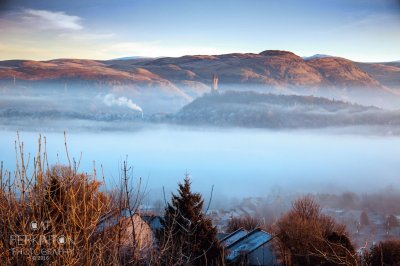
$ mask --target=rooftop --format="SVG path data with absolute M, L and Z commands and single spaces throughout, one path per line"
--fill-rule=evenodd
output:
M 268 233 L 260 229 L 255 229 L 246 235 L 229 246 L 228 247 L 229 255 L 228 253 L 227 259 L 231 261 L 235 260 L 236 258 L 242 254 L 250 253 L 268 242 L 272 239 L 272 236 Z
M 248 234 L 248 231 L 242 228 L 239 229 L 226 236 L 220 240 L 221 243 L 223 247 L 228 247 L 234 243 Z

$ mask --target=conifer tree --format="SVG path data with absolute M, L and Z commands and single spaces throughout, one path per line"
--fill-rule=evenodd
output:
M 370 223 L 369 218 L 366 212 L 364 211 L 363 211 L 360 216 L 360 223 L 361 227 L 368 226 Z
M 206 217 L 203 211 L 204 202 L 200 193 L 193 193 L 191 190 L 191 184 L 189 176 L 187 174 L 183 183 L 179 184 L 178 195 L 172 194 L 172 200 L 166 207 L 163 222 L 162 220 L 163 230 L 159 233 L 162 261 L 167 265 L 217 265 L 219 261 L 221 252 L 217 236 L 217 229 L 212 225 L 212 221 Z

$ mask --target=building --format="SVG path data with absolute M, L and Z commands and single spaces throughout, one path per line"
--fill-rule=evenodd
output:
M 160 216 L 156 215 L 148 214 L 146 214 L 141 216 L 144 221 L 146 221 L 154 232 L 162 229 L 162 227 L 163 227 L 161 222 L 162 218 Z
M 236 242 L 236 241 L 240 239 L 248 234 L 248 231 L 242 228 L 241 228 L 237 230 L 230 234 L 229 234 L 220 240 L 221 245 L 225 248 L 231 245 Z
M 153 232 L 151 228 L 147 222 L 143 220 L 139 214 L 135 213 L 131 216 L 128 209 L 124 209 L 119 212 L 117 211 L 113 211 L 102 217 L 97 227 L 97 233 L 108 233 L 113 235 L 116 234 L 120 235 L 121 250 L 127 250 L 133 246 L 134 242 L 137 248 L 145 257 L 152 248 L 153 246 Z
M 154 244 L 158 244 L 157 235 L 163 227 L 162 223 L 162 219 L 160 216 L 149 214 L 144 214 L 146 215 L 142 215 L 141 217 L 150 227 L 152 231 L 153 238 L 153 242 Z
M 268 233 L 260 229 L 256 229 L 248 233 L 243 229 L 239 229 L 221 241 L 225 241 L 226 259 L 229 263 L 242 263 L 246 265 L 252 265 L 267 266 L 278 265 L 276 257 L 275 252 L 272 245 L 272 236 Z M 230 245 L 226 245 L 229 241 Z M 238 236 L 242 236 L 239 239 Z

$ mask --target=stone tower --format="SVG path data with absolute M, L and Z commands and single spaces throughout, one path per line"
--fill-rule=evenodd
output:
M 215 74 L 213 74 L 213 85 L 211 89 L 211 94 L 217 94 L 218 92 L 218 85 L 219 79 L 217 75 Z

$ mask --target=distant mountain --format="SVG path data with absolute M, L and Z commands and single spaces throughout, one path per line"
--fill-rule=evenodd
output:
M 140 103 L 145 110 L 150 108 L 155 111 L 174 111 L 210 90 L 212 74 L 217 74 L 219 78 L 221 91 L 234 89 L 241 90 L 255 90 L 261 92 L 275 92 L 288 94 L 313 95 L 349 100 L 369 104 L 397 106 L 398 100 L 397 91 L 400 87 L 400 73 L 398 63 L 371 64 L 355 62 L 342 58 L 319 55 L 304 59 L 291 52 L 275 50 L 267 50 L 258 54 L 248 53 L 239 53 L 216 55 L 198 55 L 177 57 L 151 58 L 125 58 L 105 61 L 64 59 L 45 61 L 16 60 L 0 61 L 0 89 L 10 89 L 20 86 L 25 88 L 34 87 L 41 87 L 48 83 L 63 88 L 67 83 L 69 88 L 77 88 L 84 87 L 99 90 L 105 89 L 127 94 Z
M 230 54 L 207 56 L 187 56 L 176 58 L 163 58 L 137 63 L 133 62 L 129 65 L 123 65 L 117 64 L 112 67 L 128 70 L 134 67 L 142 67 L 160 76 L 178 84 L 184 81 L 193 81 L 200 82 L 204 84 L 210 84 L 210 78 L 214 72 L 219 75 L 222 86 L 234 84 L 259 85 L 277 87 L 294 87 L 298 86 L 303 87 L 314 88 L 324 86 L 329 86 L 333 87 L 339 85 L 346 87 L 380 87 L 380 84 L 366 73 L 360 69 L 351 61 L 344 59 L 336 58 L 332 61 L 337 62 L 332 69 L 325 69 L 329 66 L 319 59 L 306 61 L 300 57 L 290 52 L 284 51 L 269 50 L 256 54 Z M 328 71 L 335 71 L 335 75 L 334 80 L 332 77 Z
M 364 71 L 368 73 L 375 79 L 385 86 L 392 90 L 396 93 L 400 93 L 400 62 L 389 62 L 387 63 L 357 63 L 357 66 Z
M 240 92 L 228 91 L 224 93 L 215 95 L 208 94 L 195 100 L 183 108 L 175 115 L 169 117 L 169 121 L 180 124 L 195 125 L 228 126 L 246 127 L 267 128 L 313 128 L 339 126 L 374 125 L 387 126 L 400 125 L 400 113 L 395 111 L 387 111 L 374 107 L 370 107 L 322 98 L 321 97 L 267 94 L 262 94 L 254 92 Z
M 15 77 L 20 80 L 59 80 L 63 79 L 83 81 L 100 81 L 114 83 L 125 83 L 160 85 L 176 85 L 193 87 L 199 83 L 209 87 L 212 74 L 217 74 L 220 78 L 221 85 L 228 84 L 262 85 L 276 87 L 292 87 L 300 86 L 312 88 L 326 86 L 345 88 L 358 87 L 373 87 L 378 89 L 382 87 L 380 83 L 360 68 L 357 63 L 341 58 L 324 56 L 306 60 L 290 52 L 273 50 L 269 50 L 256 54 L 233 54 L 194 56 L 186 56 L 175 58 L 139 58 L 132 59 L 126 58 L 122 59 L 105 61 L 62 59 L 46 61 L 0 61 L 0 80 L 9 80 Z
M 124 60 L 139 59 L 148 59 L 152 57 L 133 56 L 128 56 L 130 57 L 124 57 L 112 59 L 113 60 Z
M 176 111 L 182 106 L 192 100 L 192 98 L 170 81 L 155 74 L 143 68 L 135 68 L 128 71 L 124 71 L 110 66 L 110 61 L 105 62 L 92 60 L 62 59 L 42 61 L 13 60 L 0 62 L 0 90 L 13 91 L 18 88 L 22 88 L 27 94 L 33 94 L 29 90 L 37 91 L 41 90 L 42 94 L 45 93 L 42 89 L 46 88 L 50 91 L 58 90 L 62 92 L 67 91 L 77 93 L 80 91 L 90 91 L 100 93 L 108 93 L 110 92 L 123 95 L 133 99 L 138 103 L 146 107 L 146 111 L 157 112 L 161 109 L 170 112 Z
M 309 60 L 321 58 L 332 57 L 334 57 L 329 55 L 323 54 L 316 54 L 311 56 L 305 57 L 302 58 L 305 60 Z

